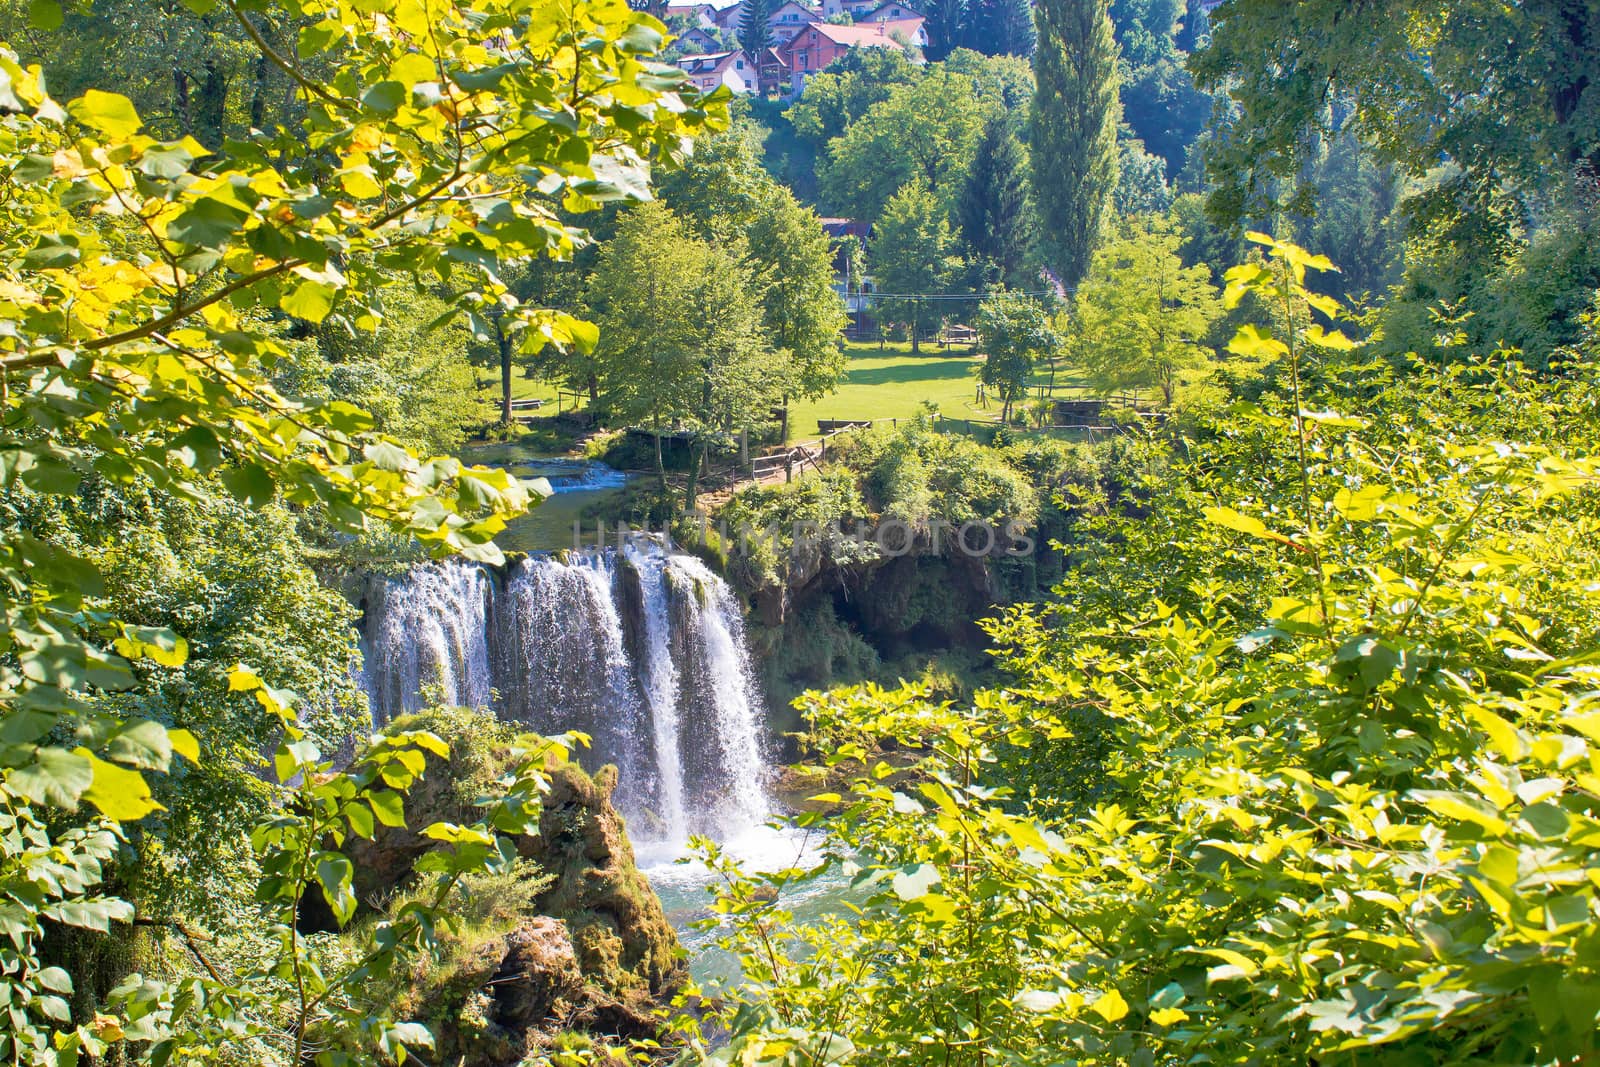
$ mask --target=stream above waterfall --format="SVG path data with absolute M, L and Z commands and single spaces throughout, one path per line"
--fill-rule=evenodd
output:
M 633 476 L 596 461 L 572 457 L 538 455 L 517 441 L 476 445 L 462 451 L 465 461 L 506 469 L 520 479 L 544 478 L 554 494 L 523 515 L 511 520 L 496 539 L 503 550 L 530 553 L 552 552 L 575 547 L 574 526 L 593 526 L 585 517 L 588 512 L 621 494 Z

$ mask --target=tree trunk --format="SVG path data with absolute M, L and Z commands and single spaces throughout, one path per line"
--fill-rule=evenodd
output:
M 194 134 L 188 75 L 182 70 L 174 69 L 173 74 L 174 100 L 174 110 L 178 119 L 180 131 L 188 136 Z
M 658 425 L 654 431 L 655 457 L 656 468 L 659 479 L 660 488 L 663 494 L 667 492 L 668 486 L 664 463 L 662 445 L 662 435 Z
M 685 504 L 684 509 L 686 513 L 693 512 L 696 505 L 699 473 L 704 462 L 707 445 L 702 442 L 697 448 L 691 445 L 688 476 L 685 492 Z
M 501 424 L 510 427 L 512 420 L 512 347 L 511 340 L 502 330 L 497 337 L 502 389 Z
M 252 129 L 259 130 L 264 128 L 267 105 L 267 93 L 269 76 L 272 68 L 268 57 L 263 53 L 258 59 L 255 65 L 253 90 L 250 108 L 250 124 Z
M 227 78 L 218 63 L 208 60 L 205 66 L 205 75 L 199 94 L 196 138 L 209 148 L 220 149 L 224 140 L 226 125 L 226 110 L 228 91 Z
M 782 403 L 780 423 L 780 444 L 787 444 L 789 437 L 789 398 L 785 396 Z

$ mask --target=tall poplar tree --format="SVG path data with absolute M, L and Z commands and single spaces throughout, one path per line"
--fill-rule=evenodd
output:
M 988 119 L 955 210 L 962 236 L 974 257 L 995 264 L 1005 284 L 1015 285 L 1027 258 L 1035 225 L 1029 203 L 1026 155 L 1006 116 L 997 113 Z
M 1117 181 L 1117 130 L 1120 120 L 1116 45 L 1107 0 L 1040 0 L 1035 10 L 1038 39 L 1033 61 L 1037 88 L 1033 101 L 1031 146 L 1035 192 L 1047 262 L 1068 288 L 1076 285 L 1086 273 L 1099 236 L 1106 208 Z

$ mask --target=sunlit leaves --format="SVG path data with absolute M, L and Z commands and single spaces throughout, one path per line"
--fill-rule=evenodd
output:
M 273 54 L 299 87 L 301 116 L 214 152 L 190 137 L 161 143 L 114 84 L 91 88 L 62 108 L 7 48 L 0 51 L 0 170 L 8 176 L 0 266 L 0 493 L 64 498 L 98 482 L 258 508 L 281 502 L 348 535 L 379 528 L 417 540 L 427 552 L 499 559 L 492 537 L 531 502 L 529 487 L 504 474 L 418 454 L 372 433 L 375 419 L 353 406 L 292 396 L 284 376 L 298 322 L 355 333 L 380 322 L 381 289 L 400 273 L 455 295 L 500 288 L 498 272 L 536 256 L 570 257 L 586 238 L 557 212 L 646 195 L 651 168 L 681 159 L 694 135 L 725 120 L 724 105 L 699 99 L 680 72 L 652 60 L 663 27 L 617 0 L 583 2 L 344 0 L 328 5 L 191 1 L 166 16 L 203 36 L 225 21 L 253 37 L 261 25 L 288 25 L 314 70 Z M 158 809 L 145 774 L 203 756 L 193 736 L 152 721 L 126 720 L 150 674 L 184 668 L 189 650 L 184 634 L 106 616 L 96 561 L 15 533 L 0 548 L 0 928 L 19 952 L 0 979 L 0 1000 L 15 1009 L 0 1058 L 30 1062 L 13 1040 L 63 1065 L 117 1037 L 152 1043 L 158 1059 L 175 1055 L 161 1028 L 237 1007 L 237 993 L 133 981 L 116 993 L 127 1015 L 73 1031 L 44 979 L 32 986 L 40 918 L 100 928 L 132 917 L 126 906 L 91 896 L 115 839 L 99 829 L 49 837 L 33 805 L 132 822 Z M 355 913 L 348 866 L 326 842 L 403 825 L 402 794 L 441 752 L 425 735 L 379 744 L 339 775 L 300 729 L 297 696 L 242 665 L 227 680 L 283 738 L 269 762 L 298 805 L 259 831 L 265 903 L 296 904 L 314 882 L 341 921 Z M 528 765 L 484 816 L 504 833 L 524 832 L 537 816 L 542 777 Z M 594 330 L 564 315 L 514 306 L 507 308 L 529 324 L 527 345 L 594 347 Z M 427 1035 L 389 1019 L 339 1019 L 398 1062 Z M 448 844 L 456 873 L 499 860 L 480 836 Z M 33 26 L 49 31 L 62 21 L 59 3 L 29 4 Z M 570 740 L 525 745 L 530 761 L 565 749 Z M 288 918 L 283 958 L 306 963 Z M 220 1036 L 199 1022 L 198 1050 Z M 261 1033 L 264 1023 L 238 1023 L 233 1035 Z
M 813 1028 L 841 1029 L 882 1063 L 1026 1062 L 1039 1048 L 1083 1064 L 1311 1062 L 1379 1058 L 1400 1062 L 1556 1061 L 1594 1055 L 1600 999 L 1591 948 L 1600 913 L 1597 602 L 1600 568 L 1594 533 L 1595 422 L 1593 369 L 1545 383 L 1486 359 L 1461 373 L 1396 377 L 1308 316 L 1337 311 L 1295 289 L 1320 259 L 1271 243 L 1266 262 L 1233 273 L 1236 294 L 1277 301 L 1278 326 L 1241 333 L 1240 349 L 1307 371 L 1301 398 L 1270 394 L 1226 413 L 1157 456 L 1133 513 L 1079 528 L 1078 564 L 1047 607 L 1014 609 L 990 625 L 1010 674 L 1007 686 L 957 706 L 928 703 L 917 690 L 844 692 L 802 700 L 822 763 L 851 777 L 834 809 L 805 823 L 833 830 L 836 868 L 854 875 L 849 921 L 811 925 L 777 943 L 788 955 L 751 969 L 758 999 Z M 790 912 L 738 881 L 725 897 L 762 902 L 726 912 L 744 960 L 755 961 Z M 734 1049 L 762 1033 L 762 1016 L 737 1015 Z M 910 878 L 930 866 L 940 875 L 926 896 Z

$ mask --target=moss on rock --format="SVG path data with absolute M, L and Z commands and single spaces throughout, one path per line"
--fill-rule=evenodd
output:
M 465 1067 L 508 1067 L 555 1045 L 565 1032 L 576 1030 L 615 1039 L 652 1038 L 660 1026 L 654 1010 L 671 998 L 686 977 L 680 945 L 649 882 L 636 865 L 624 821 L 611 802 L 619 773 L 609 766 L 592 776 L 573 763 L 549 767 L 550 784 L 536 833 L 515 838 L 519 871 L 482 886 L 477 908 L 447 937 L 443 960 L 412 972 L 392 995 L 396 1009 L 433 1030 L 442 1061 Z M 508 768 L 515 729 L 485 712 L 447 709 L 405 718 L 389 728 L 434 731 L 450 745 L 450 759 L 429 758 L 427 772 L 406 798 L 406 827 L 381 828 L 372 841 L 353 841 L 345 847 L 357 869 L 360 900 L 371 911 L 383 911 L 403 902 L 417 862 L 434 844 L 418 832 L 437 820 L 466 821 L 474 801 Z

